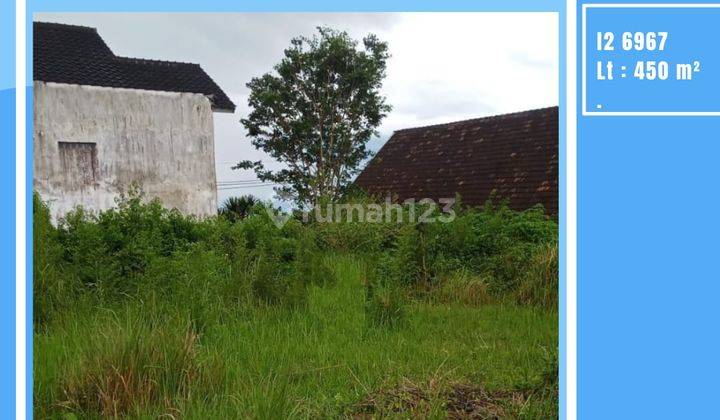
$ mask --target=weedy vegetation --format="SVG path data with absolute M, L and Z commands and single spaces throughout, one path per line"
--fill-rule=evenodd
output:
M 119 200 L 117 208 L 91 215 L 79 208 L 52 224 L 48 204 L 35 194 L 33 205 L 34 409 L 35 418 L 416 418 L 557 418 L 558 274 L 557 224 L 538 207 L 520 213 L 489 202 L 484 208 L 460 210 L 451 223 L 412 223 L 407 219 L 368 223 L 350 219 L 337 223 L 303 222 L 298 216 L 277 229 L 260 203 L 235 207 L 215 217 L 201 220 L 165 208 L 157 201 L 146 202 L 140 193 L 132 193 Z

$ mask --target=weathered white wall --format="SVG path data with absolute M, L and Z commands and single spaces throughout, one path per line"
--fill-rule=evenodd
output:
M 97 211 L 115 206 L 115 199 L 134 182 L 141 186 L 148 198 L 159 198 L 166 207 L 176 208 L 184 213 L 204 216 L 216 214 L 217 196 L 214 154 L 212 110 L 209 100 L 202 94 L 165 92 L 34 82 L 34 187 L 50 205 L 54 216 L 61 216 L 78 205 Z M 59 142 L 84 143 L 96 143 L 97 166 L 79 174 L 65 151 L 61 157 Z

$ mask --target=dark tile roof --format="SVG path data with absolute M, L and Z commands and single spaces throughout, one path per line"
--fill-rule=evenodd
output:
M 214 110 L 234 111 L 235 105 L 198 64 L 119 57 L 114 55 L 94 28 L 46 22 L 33 22 L 33 74 L 34 80 L 63 83 L 176 92 L 188 92 L 205 94 L 210 98 Z
M 557 215 L 558 207 L 558 107 L 548 108 L 396 131 L 355 181 L 356 185 L 372 194 L 381 195 L 390 194 L 397 195 L 400 200 L 430 198 L 435 200 L 454 197 L 455 193 L 460 193 L 464 204 L 481 205 L 493 194 L 499 199 L 507 199 L 511 208 L 522 210 L 541 202 L 549 214 Z

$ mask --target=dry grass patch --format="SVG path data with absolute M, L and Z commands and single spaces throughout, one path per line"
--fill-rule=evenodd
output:
M 139 413 L 156 411 L 176 417 L 180 414 L 176 407 L 184 400 L 211 394 L 213 389 L 218 387 L 222 370 L 217 360 L 201 360 L 198 353 L 198 335 L 187 325 L 173 323 L 152 325 L 138 319 L 127 319 L 122 322 L 115 320 L 104 326 L 102 334 L 95 330 L 89 333 L 74 366 L 70 366 L 62 381 L 57 405 L 67 412 L 89 416 L 98 416 L 115 418 Z
M 406 378 L 396 386 L 382 389 L 369 395 L 352 409 L 349 417 L 359 419 L 407 417 L 408 418 L 433 418 L 442 417 L 454 419 L 497 419 L 516 418 L 520 416 L 529 399 L 530 393 L 518 390 L 489 391 L 480 386 L 461 383 L 442 384 L 431 380 L 428 384 L 417 385 Z

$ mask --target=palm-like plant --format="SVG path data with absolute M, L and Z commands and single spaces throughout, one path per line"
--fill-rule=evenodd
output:
M 219 210 L 219 214 L 232 222 L 243 219 L 248 216 L 253 206 L 255 206 L 260 200 L 250 194 L 237 197 L 231 197 L 225 200 Z

